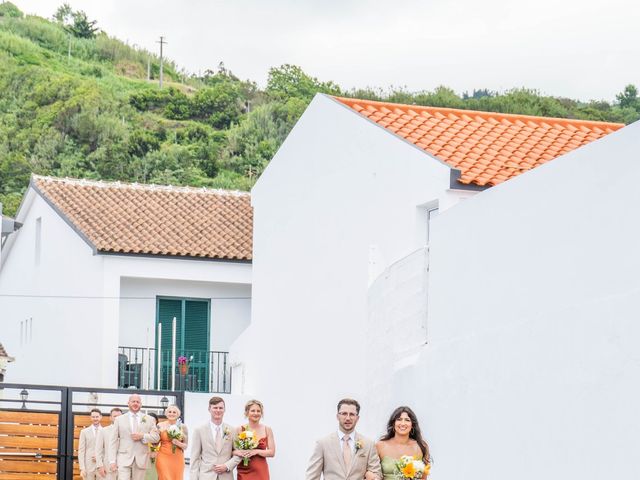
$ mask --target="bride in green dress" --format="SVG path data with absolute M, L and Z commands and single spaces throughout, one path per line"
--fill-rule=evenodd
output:
M 417 418 L 412 409 L 406 406 L 401 406 L 394 410 L 388 422 L 386 432 L 376 444 L 377 451 L 380 458 L 384 480 L 396 480 L 402 477 L 395 463 L 403 456 L 409 456 L 422 461 L 427 465 L 426 472 L 428 472 L 431 459 L 427 442 L 423 439 Z

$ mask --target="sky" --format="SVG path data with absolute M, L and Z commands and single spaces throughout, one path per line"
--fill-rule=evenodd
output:
M 215 68 L 221 60 L 237 76 L 265 86 L 269 69 L 286 63 L 298 65 L 307 73 L 323 81 L 332 80 L 347 89 L 361 87 L 406 87 L 409 91 L 431 90 L 440 85 L 448 86 L 458 93 L 484 88 L 499 91 L 522 87 L 535 89 L 544 94 L 584 100 L 611 100 L 630 83 L 640 86 L 640 41 L 638 33 L 640 1 L 624 0 L 539 0 L 527 2 L 518 0 L 122 0 L 67 0 L 74 10 L 83 10 L 108 34 L 153 51 L 158 51 L 157 41 L 162 34 L 166 39 L 165 54 L 192 74 Z M 50 17 L 64 0 L 11 0 L 26 13 Z

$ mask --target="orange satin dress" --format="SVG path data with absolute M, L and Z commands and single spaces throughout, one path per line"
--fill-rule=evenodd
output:
M 184 459 L 184 453 L 182 449 L 176 446 L 175 453 L 172 450 L 172 443 L 166 431 L 162 430 L 160 433 L 160 448 L 156 460 L 156 468 L 158 475 L 158 480 L 183 480 L 185 464 Z
M 270 480 L 269 470 L 266 458 L 258 455 L 251 457 L 248 466 L 244 466 L 242 460 L 237 467 L 237 480 Z M 268 449 L 268 438 L 266 437 L 260 439 L 256 448 L 260 450 Z

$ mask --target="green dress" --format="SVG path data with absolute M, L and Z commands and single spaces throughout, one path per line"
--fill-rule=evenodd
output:
M 387 456 L 384 456 L 381 461 L 381 465 L 383 476 L 383 480 L 398 480 L 398 470 L 396 466 L 396 462 L 397 460 Z

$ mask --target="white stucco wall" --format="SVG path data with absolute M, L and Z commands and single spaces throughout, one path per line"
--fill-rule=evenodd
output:
M 102 338 L 93 326 L 100 321 L 105 302 L 102 298 L 102 257 L 92 256 L 92 249 L 38 196 L 31 191 L 17 219 L 25 225 L 13 235 L 11 249 L 5 252 L 0 273 L 0 306 L 3 343 L 16 360 L 8 368 L 4 381 L 72 385 L 91 385 L 100 382 L 100 372 L 102 368 L 102 357 L 96 354 L 102 347 Z M 36 221 L 41 218 L 41 251 L 36 261 Z M 24 328 L 21 336 L 21 321 Z
M 436 219 L 431 245 L 429 317 L 429 344 L 415 365 L 397 373 L 391 386 L 397 403 L 415 404 L 435 455 L 434 475 L 443 480 L 470 478 L 481 480 L 560 478 L 598 479 L 602 478 L 633 479 L 640 477 L 640 467 L 635 459 L 638 446 L 640 389 L 637 380 L 640 375 L 640 325 L 637 314 L 640 309 L 640 249 L 640 225 L 633 213 L 633 206 L 640 203 L 639 177 L 640 124 L 635 124 L 458 205 Z
M 365 396 L 367 285 L 389 264 L 424 244 L 426 222 L 417 207 L 436 201 L 449 186 L 449 168 L 328 97 L 317 95 L 252 191 L 254 210 L 254 284 L 251 326 L 232 347 L 232 358 L 242 365 L 234 370 L 234 384 L 245 394 L 258 395 L 270 413 L 266 421 L 273 426 L 278 442 L 278 454 L 271 464 L 274 478 L 298 478 L 302 476 L 315 439 L 336 427 L 335 404 L 343 396 L 353 396 L 363 401 L 363 418 L 370 414 Z M 292 435 L 292 419 L 304 419 L 305 428 L 301 435 Z

